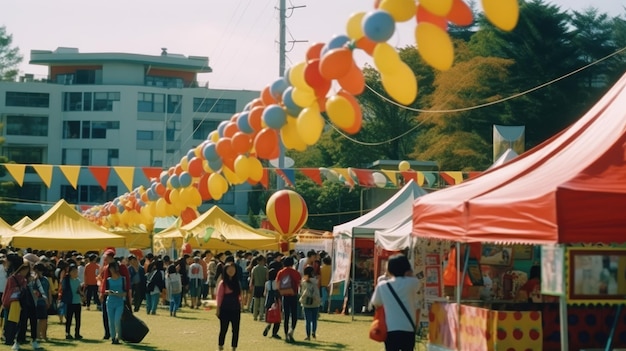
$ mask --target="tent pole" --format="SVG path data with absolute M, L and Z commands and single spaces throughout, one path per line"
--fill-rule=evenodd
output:
M 568 323 L 567 306 L 565 294 L 561 294 L 559 301 L 560 329 L 561 327 L 560 333 L 561 351 L 565 351 L 569 350 L 568 343 Z
M 351 289 L 351 317 L 353 322 L 355 319 L 354 315 L 355 313 L 355 288 L 354 284 L 356 265 L 356 252 L 355 241 L 354 232 L 352 235 L 352 266 L 351 281 L 349 282 Z
M 461 334 L 460 330 L 461 308 L 461 292 L 462 288 L 460 272 L 461 268 L 460 263 L 461 258 L 460 249 L 461 251 L 461 246 L 460 242 L 456 242 L 456 260 L 457 282 L 456 290 L 457 318 L 456 328 L 457 340 L 457 350 L 461 350 Z

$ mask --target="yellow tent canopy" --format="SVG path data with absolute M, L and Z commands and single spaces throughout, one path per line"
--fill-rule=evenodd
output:
M 144 249 L 151 248 L 151 242 L 150 235 L 145 229 L 138 227 L 131 227 L 129 228 L 116 228 L 109 230 L 110 233 L 118 235 L 125 237 L 126 241 L 126 246 L 129 248 Z
M 11 226 L 7 223 L 1 218 L 0 219 L 0 243 L 3 247 L 8 245 L 16 231 L 16 229 Z
M 24 216 L 24 217 L 14 224 L 13 225 L 12 227 L 17 231 L 23 228 L 33 222 L 33 221 L 30 217 L 26 216 Z
M 154 249 L 156 253 L 161 249 L 173 248 L 180 249 L 185 241 L 194 249 L 230 250 L 249 249 L 275 249 L 277 244 L 276 236 L 267 234 L 248 225 L 230 216 L 217 206 L 215 206 L 191 222 L 179 228 L 169 228 L 159 233 L 154 236 Z
M 95 224 L 89 221 L 63 200 L 62 199 L 39 218 L 15 233 L 11 242 L 13 247 L 29 247 L 46 250 L 75 250 L 79 251 L 98 250 L 110 247 L 126 247 L 126 239 L 122 236 L 112 234 Z

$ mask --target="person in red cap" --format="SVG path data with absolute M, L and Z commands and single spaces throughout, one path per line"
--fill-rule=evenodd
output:
M 103 258 L 103 265 L 99 275 L 99 280 L 101 283 L 99 287 L 99 294 L 102 305 L 103 318 L 103 322 L 105 333 L 103 339 L 107 340 L 111 338 L 109 326 L 105 295 L 106 285 L 105 283 L 109 277 L 109 271 L 108 264 L 114 261 L 115 249 L 109 248 L 104 251 Z M 120 263 L 119 268 L 119 273 L 126 281 L 126 286 L 131 287 L 131 281 L 128 269 L 125 265 Z M 132 289 L 130 288 L 127 291 L 126 302 L 130 304 L 132 293 Z

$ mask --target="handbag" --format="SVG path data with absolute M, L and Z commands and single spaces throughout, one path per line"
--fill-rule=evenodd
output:
M 282 319 L 282 316 L 280 303 L 277 299 L 277 301 L 273 303 L 271 307 L 267 310 L 266 315 L 266 323 L 280 323 Z
M 384 342 L 387 337 L 387 328 L 385 318 L 384 308 L 382 306 L 377 308 L 376 308 L 373 320 L 369 330 L 369 338 L 375 341 L 380 342 Z
M 50 304 L 47 310 L 47 313 L 49 316 L 58 314 L 58 308 L 57 301 L 53 299 L 53 300 Z

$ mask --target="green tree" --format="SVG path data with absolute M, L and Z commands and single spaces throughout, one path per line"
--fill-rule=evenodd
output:
M 0 80 L 6 80 L 11 81 L 15 80 L 19 71 L 18 66 L 24 58 L 20 55 L 18 47 L 12 47 L 12 35 L 6 33 L 6 26 L 0 26 Z
M 332 231 L 333 226 L 339 224 L 349 221 L 359 216 L 360 206 L 360 197 L 359 188 L 351 189 L 337 182 L 325 181 L 321 187 L 308 179 L 300 179 L 297 183 L 297 191 L 303 198 L 307 204 L 309 215 L 307 223 L 305 227 L 313 229 Z

